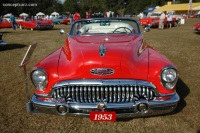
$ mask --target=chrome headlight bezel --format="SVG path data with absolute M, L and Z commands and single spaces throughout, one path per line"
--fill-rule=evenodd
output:
M 31 80 L 33 84 L 37 90 L 42 91 L 45 89 L 48 82 L 48 80 L 47 75 L 45 70 L 41 68 L 34 68 L 31 72 L 30 74 Z
M 174 88 L 175 87 L 178 80 L 178 74 L 176 68 L 171 66 L 170 67 L 168 66 L 166 67 L 164 67 L 161 72 L 160 77 L 162 85 L 168 90 L 170 90 Z

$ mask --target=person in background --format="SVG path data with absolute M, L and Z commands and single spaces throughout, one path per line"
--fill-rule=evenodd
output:
M 172 19 L 173 17 L 171 13 L 168 13 L 167 18 L 167 27 L 169 28 L 170 27 L 171 29 L 172 25 Z
M 27 21 L 27 17 L 25 15 L 24 17 L 24 21 Z
M 143 14 L 143 18 L 146 18 L 147 16 L 144 12 Z
M 13 16 L 11 13 L 10 18 L 12 25 L 13 30 L 16 30 L 15 23 L 15 19 L 14 14 Z
M 0 22 L 4 21 L 3 20 L 1 15 L 0 18 Z
M 46 18 L 44 19 L 49 20 L 49 15 L 46 15 Z
M 107 17 L 107 13 L 105 11 L 104 16 L 105 17 Z
M 144 12 L 140 13 L 140 19 L 143 19 L 144 17 L 144 13 L 142 13 Z
M 53 18 L 53 16 L 51 14 L 49 18 L 51 21 Z
M 81 17 L 79 13 L 77 12 L 76 11 L 73 17 L 73 20 L 76 21 L 81 19 Z
M 159 29 L 164 29 L 164 21 L 165 17 L 166 17 L 164 12 L 162 11 L 161 15 L 159 19 Z
M 92 18 L 91 17 L 91 16 L 89 12 L 86 12 L 86 19 Z
M 147 14 L 147 18 L 149 18 L 151 16 L 152 12 L 150 12 Z
M 20 15 L 20 19 L 24 20 L 22 15 L 21 17 Z
M 73 20 L 73 14 L 71 14 L 69 15 L 70 23 L 71 24 Z

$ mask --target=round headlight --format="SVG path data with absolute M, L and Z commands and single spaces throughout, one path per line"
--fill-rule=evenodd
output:
M 40 90 L 44 90 L 45 86 L 46 88 L 47 81 L 47 77 L 46 72 L 42 69 L 35 69 L 37 70 L 33 70 L 31 73 L 31 78 L 33 83 L 36 88 L 36 89 Z
M 173 89 L 175 86 L 177 82 L 178 78 L 177 71 L 173 68 L 166 68 L 165 70 L 164 68 L 161 74 L 161 79 L 163 86 L 167 89 Z

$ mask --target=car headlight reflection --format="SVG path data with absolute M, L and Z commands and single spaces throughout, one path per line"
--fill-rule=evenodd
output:
M 164 87 L 169 90 L 174 88 L 177 82 L 178 78 L 177 71 L 173 68 L 164 68 L 161 74 L 161 80 Z
M 40 90 L 40 91 L 44 90 L 45 86 L 46 88 L 47 82 L 47 77 L 46 72 L 42 69 L 36 69 L 32 71 L 31 74 L 31 79 L 36 89 Z

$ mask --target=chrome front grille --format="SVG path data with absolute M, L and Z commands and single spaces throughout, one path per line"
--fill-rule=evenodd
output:
M 57 99 L 64 98 L 71 99 L 72 102 L 87 103 L 95 103 L 100 101 L 101 100 L 106 100 L 107 103 L 122 103 L 136 101 L 142 99 L 146 100 L 150 100 L 154 99 L 156 95 L 155 90 L 152 86 L 134 85 L 121 84 L 115 85 L 108 85 L 82 84 L 84 85 L 80 84 L 76 85 L 77 84 L 68 84 L 66 85 L 62 84 L 62 86 L 58 86 L 52 89 L 52 96 L 53 98 L 59 100 Z

